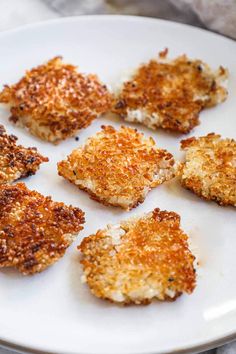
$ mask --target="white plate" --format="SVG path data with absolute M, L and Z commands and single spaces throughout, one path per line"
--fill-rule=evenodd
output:
M 0 120 L 10 132 L 16 134 L 24 145 L 35 146 L 50 159 L 50 163 L 43 165 L 38 173 L 25 181 L 28 187 L 36 189 L 46 195 L 52 195 L 54 199 L 81 207 L 86 213 L 86 222 L 84 230 L 62 260 L 41 274 L 31 277 L 23 277 L 13 270 L 0 271 L 0 339 L 2 344 L 37 351 L 64 353 L 150 353 L 189 352 L 206 348 L 236 337 L 236 283 L 235 279 L 236 259 L 236 214 L 232 207 L 220 207 L 214 203 L 206 202 L 180 187 L 177 182 L 171 182 L 157 188 L 148 194 L 145 202 L 134 210 L 128 213 L 117 208 L 106 207 L 89 199 L 88 195 L 57 176 L 56 163 L 87 138 L 99 130 L 101 124 L 112 124 L 117 127 L 124 122 L 118 118 L 109 117 L 98 119 L 88 128 L 79 134 L 79 143 L 72 138 L 56 146 L 39 141 L 24 130 L 14 127 L 7 121 L 8 111 L 1 106 Z M 59 54 L 64 56 L 65 61 L 79 65 L 81 71 L 97 73 L 107 84 L 113 85 L 128 70 L 153 57 L 165 47 L 169 47 L 171 56 L 187 53 L 192 58 L 200 58 L 215 67 L 221 64 L 230 69 L 229 97 L 226 102 L 201 114 L 201 123 L 192 134 L 202 135 L 213 131 L 236 139 L 236 107 L 235 103 L 236 87 L 236 45 L 233 41 L 205 31 L 187 26 L 153 19 L 116 16 L 94 16 L 57 20 L 29 26 L 0 34 L 0 51 L 1 55 L 0 76 L 1 84 L 14 82 L 22 76 L 25 70 Z M 86 285 L 80 283 L 81 269 L 77 247 L 83 237 L 112 222 L 151 210 L 156 207 L 175 211 L 181 215 L 183 228 L 190 235 L 192 247 L 199 260 L 197 288 L 192 295 L 184 295 L 172 303 L 156 302 L 148 306 L 119 307 L 92 297 Z M 137 126 L 139 130 L 153 137 L 160 147 L 168 148 L 177 158 L 181 156 L 178 149 L 180 138 L 161 131 L 156 132 Z

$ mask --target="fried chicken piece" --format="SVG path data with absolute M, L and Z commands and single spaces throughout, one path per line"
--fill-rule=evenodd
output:
M 26 275 L 40 272 L 54 263 L 63 256 L 66 250 L 73 241 L 78 233 L 83 228 L 84 218 L 84 213 L 78 208 L 67 206 L 61 202 L 53 202 L 51 197 L 45 197 L 38 192 L 27 189 L 24 183 L 19 183 L 13 186 L 5 185 L 0 186 L 0 267 L 15 267 L 21 272 Z
M 110 108 L 111 102 L 111 96 L 105 85 L 101 83 L 96 75 L 87 75 L 77 72 L 76 67 L 72 65 L 63 63 L 61 57 L 55 57 L 46 63 L 26 72 L 25 76 L 17 83 L 11 86 L 5 85 L 4 89 L 0 94 L 0 102 L 9 104 L 11 108 L 11 115 L 10 120 L 19 125 L 26 127 L 33 134 L 44 140 L 56 143 L 74 135 L 80 128 L 86 128 L 99 115 L 105 112 Z
M 29 176 L 35 174 L 39 167 L 41 163 L 48 161 L 48 158 L 44 157 L 38 153 L 37 149 L 33 147 L 31 148 L 26 148 L 21 145 L 16 145 L 17 137 L 13 135 L 7 135 L 6 131 L 2 125 L 0 125 L 0 184 L 11 183 L 17 180 L 17 179 Z
M 137 69 L 129 81 L 125 81 L 115 101 L 113 111 L 122 116 L 125 120 L 142 124 L 153 129 L 161 128 L 182 133 L 187 133 L 199 124 L 199 112 L 206 107 L 214 106 L 223 101 L 227 98 L 227 91 L 224 86 L 228 77 L 228 71 L 222 67 L 213 72 L 208 65 L 200 60 L 190 60 L 185 54 L 170 61 L 167 57 L 168 49 L 159 54 L 158 59 L 142 65 Z
M 106 229 L 97 231 L 96 235 L 91 235 L 83 240 L 78 248 L 82 253 L 82 262 L 84 274 L 82 277 L 82 281 L 87 283 L 92 293 L 99 298 L 107 299 L 114 302 L 126 304 L 135 303 L 135 304 L 150 303 L 153 299 L 164 300 L 174 300 L 184 292 L 190 294 L 194 290 L 196 283 L 196 276 L 194 266 L 194 262 L 195 258 L 188 248 L 188 237 L 180 228 L 180 219 L 179 215 L 173 212 L 161 211 L 155 208 L 155 210 L 138 218 L 131 218 L 116 225 L 108 225 Z
M 144 137 L 144 135 L 131 128 L 122 126 L 118 131 L 110 126 L 102 126 L 102 130 L 94 136 L 88 139 L 84 147 L 81 147 L 73 151 L 65 160 L 58 163 L 58 173 L 65 178 L 90 194 L 92 198 L 106 205 L 120 206 L 128 211 L 143 202 L 149 190 L 174 177 L 177 169 L 173 156 L 165 150 L 158 149 L 153 139 Z
M 181 174 L 181 182 L 184 187 L 192 191 L 199 196 L 209 200 L 215 201 L 221 205 L 229 205 L 236 206 L 236 141 L 232 139 L 222 139 L 221 136 L 212 133 L 205 136 L 197 138 L 194 137 L 181 141 L 181 149 L 186 151 L 186 155 Z

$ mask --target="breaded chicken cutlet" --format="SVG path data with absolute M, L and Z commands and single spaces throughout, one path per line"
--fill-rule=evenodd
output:
M 167 58 L 168 51 L 166 50 L 159 54 L 158 58 L 140 66 L 129 80 L 124 83 L 115 100 L 113 111 L 123 117 L 126 121 L 140 123 L 150 128 L 154 129 L 161 128 L 182 133 L 187 133 L 199 124 L 199 112 L 206 107 L 214 106 L 223 101 L 227 98 L 227 91 L 225 85 L 228 74 L 227 70 L 221 66 L 217 71 L 213 72 L 208 65 L 200 60 L 190 60 L 185 54 L 172 60 Z
M 133 303 L 137 304 L 148 303 L 154 299 L 163 300 L 174 300 L 184 292 L 190 294 L 194 290 L 196 282 L 196 276 L 194 266 L 194 262 L 195 258 L 188 247 L 188 236 L 180 229 L 180 219 L 179 215 L 173 212 L 161 211 L 155 208 L 155 210 L 138 218 L 131 218 L 116 225 L 109 225 L 106 229 L 97 231 L 96 235 L 91 235 L 83 240 L 78 248 L 82 253 L 82 263 L 84 273 L 82 277 L 82 281 L 87 283 L 91 291 L 95 296 L 115 302 L 125 304 L 129 304 Z
M 78 208 L 67 206 L 63 203 L 59 202 L 53 202 L 50 197 L 45 197 L 38 192 L 27 189 L 24 183 L 19 183 L 13 186 L 5 185 L 0 186 L 0 267 L 15 267 L 21 272 L 26 275 L 40 272 L 54 263 L 63 256 L 66 250 L 73 241 L 79 231 L 83 228 L 84 218 L 84 213 Z
M 143 134 L 134 129 L 124 126 L 117 130 L 110 126 L 102 126 L 102 130 L 92 137 L 88 139 L 84 147 L 81 147 L 73 151 L 65 160 L 58 163 L 58 173 L 65 178 L 90 194 L 92 198 L 106 205 L 120 206 L 128 211 L 143 202 L 149 190 L 174 177 L 177 169 L 173 156 L 165 150 L 157 148 L 153 138 L 145 138 Z
M 2 125 L 0 125 L 0 184 L 11 183 L 21 178 L 29 176 L 35 174 L 39 167 L 41 163 L 48 161 L 48 158 L 44 157 L 38 153 L 37 149 L 33 147 L 31 148 L 26 148 L 20 145 L 16 145 L 17 137 L 13 135 L 8 135 Z
M 56 143 L 76 134 L 79 129 L 86 128 L 99 115 L 105 112 L 110 108 L 111 102 L 111 96 L 106 87 L 101 83 L 96 75 L 86 75 L 78 72 L 76 67 L 72 65 L 63 63 L 61 57 L 55 57 L 46 63 L 26 72 L 25 76 L 17 83 L 11 86 L 6 85 L 0 95 L 0 102 L 9 104 L 11 111 L 11 121 L 27 128 L 33 134 L 44 140 Z
M 181 182 L 184 187 L 192 191 L 197 195 L 206 199 L 215 201 L 221 205 L 229 205 L 236 206 L 236 141 L 232 139 L 222 139 L 221 136 L 212 133 L 205 136 L 197 138 L 194 137 L 181 141 L 181 149 L 185 151 L 186 153 L 185 161 L 182 168 L 181 178 Z

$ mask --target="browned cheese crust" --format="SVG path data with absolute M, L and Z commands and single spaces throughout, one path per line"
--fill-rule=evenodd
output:
M 37 149 L 33 147 L 31 148 L 26 148 L 20 145 L 16 145 L 17 137 L 13 135 L 7 135 L 6 131 L 2 125 L 0 125 L 0 184 L 11 183 L 15 181 L 20 178 L 29 176 L 35 174 L 39 167 L 41 163 L 48 161 L 48 158 L 44 157 L 38 153 Z
M 55 143 L 74 135 L 80 128 L 86 128 L 99 115 L 105 112 L 110 108 L 111 102 L 111 96 L 106 87 L 101 83 L 96 75 L 86 75 L 78 72 L 76 67 L 72 65 L 63 63 L 61 57 L 55 57 L 46 63 L 26 72 L 25 76 L 17 83 L 11 86 L 5 85 L 4 89 L 0 94 L 0 102 L 9 104 L 11 108 L 11 121 L 20 125 L 28 128 L 31 133 L 45 140 Z
M 212 133 L 205 136 L 197 138 L 194 137 L 181 141 L 181 149 L 185 151 L 186 153 L 185 161 L 182 168 L 181 178 L 181 182 L 184 187 L 192 191 L 199 196 L 209 200 L 215 201 L 221 205 L 229 205 L 236 206 L 236 141 L 232 139 L 222 139 L 221 136 Z
M 188 236 L 180 229 L 180 219 L 179 215 L 173 212 L 162 211 L 155 209 L 154 211 L 144 215 L 139 218 L 131 218 L 116 225 L 112 225 L 103 230 L 100 230 L 95 234 L 85 238 L 78 249 L 82 252 L 82 262 L 84 273 L 82 280 L 86 282 L 95 296 L 115 302 L 126 304 L 134 303 L 138 304 L 151 302 L 155 298 L 159 300 L 174 300 L 184 292 L 190 294 L 194 290 L 196 283 L 196 276 L 194 266 L 194 262 L 195 258 L 188 247 Z
M 126 121 L 141 123 L 153 129 L 161 128 L 182 133 L 187 133 L 199 124 L 199 113 L 203 108 L 214 106 L 223 101 L 227 98 L 227 89 L 223 86 L 228 76 L 227 70 L 221 67 L 214 73 L 208 65 L 200 60 L 190 60 L 185 54 L 173 60 L 167 59 L 167 50 L 160 53 L 157 60 L 152 60 L 148 63 L 140 66 L 130 80 L 124 83 L 114 103 L 113 112 L 120 114 Z
M 94 136 L 88 139 L 84 147 L 81 147 L 75 150 L 64 160 L 58 163 L 58 173 L 65 178 L 90 194 L 92 198 L 106 205 L 110 205 L 119 206 L 127 210 L 132 209 L 140 203 L 144 201 L 145 197 L 149 190 L 174 177 L 176 172 L 176 165 L 173 157 L 167 150 L 158 149 L 152 138 L 145 138 L 143 134 L 134 129 L 124 126 L 117 130 L 110 126 L 103 126 L 101 131 Z
M 37 192 L 28 190 L 24 183 L 19 183 L 13 186 L 5 185 L 0 186 L 0 267 L 15 267 L 25 275 L 40 272 L 54 263 L 63 256 L 66 250 L 81 229 L 84 222 L 84 213 L 78 208 L 67 206 L 60 202 L 53 202 L 50 197 L 45 197 Z

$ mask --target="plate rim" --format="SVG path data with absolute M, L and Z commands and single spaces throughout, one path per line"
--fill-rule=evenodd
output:
M 200 353 L 207 350 L 213 349 L 220 346 L 230 343 L 236 339 L 236 331 L 234 331 L 227 335 L 220 337 L 219 336 L 214 338 L 207 343 L 203 342 L 199 344 L 189 347 L 185 347 L 170 351 L 159 352 L 155 351 L 150 351 L 137 354 L 187 354 Z M 30 346 L 26 346 L 16 343 L 3 340 L 0 337 L 0 349 L 3 348 L 10 350 L 17 351 L 22 353 L 33 354 L 57 354 L 62 352 L 48 350 L 41 350 Z M 94 352 L 83 352 L 83 354 L 94 354 Z M 68 354 L 72 353 L 69 350 L 67 353 Z
M 235 45 L 236 45 L 236 41 L 229 37 L 207 29 L 184 23 L 151 17 L 143 16 L 124 15 L 114 14 L 95 14 L 93 15 L 86 15 L 66 16 L 29 23 L 12 28 L 4 30 L 0 32 L 0 39 L 6 36 L 23 31 L 42 27 L 44 26 L 57 24 L 91 20 L 98 19 L 103 21 L 106 20 L 126 21 L 145 22 L 158 22 L 163 25 L 185 28 L 188 30 L 196 32 L 200 32 L 214 37 L 223 39 Z M 228 343 L 236 339 L 236 329 L 221 336 L 216 336 L 208 341 L 203 341 L 198 344 L 187 346 L 170 351 L 158 352 L 156 350 L 144 352 L 138 354 L 187 354 L 200 352 L 214 348 Z M 62 352 L 50 350 L 48 348 L 44 350 L 38 349 L 32 346 L 22 344 L 18 341 L 15 342 L 5 338 L 0 334 L 0 349 L 3 348 L 24 353 L 41 354 L 57 354 Z M 83 352 L 83 354 L 94 354 L 94 352 Z M 70 351 L 66 353 L 70 354 Z
M 131 15 L 109 14 L 92 14 L 90 15 L 85 15 L 65 16 L 56 18 L 37 21 L 36 22 L 28 23 L 4 30 L 0 31 L 0 38 L 23 30 L 28 29 L 39 27 L 50 24 L 58 23 L 75 22 L 79 20 L 85 21 L 86 20 L 100 19 L 105 20 L 124 20 L 142 22 L 142 21 L 157 22 L 164 24 L 181 27 L 185 27 L 193 31 L 201 32 L 206 33 L 212 36 L 227 40 L 233 44 L 235 44 L 236 40 L 225 35 L 210 30 L 210 29 L 198 27 L 193 25 L 159 18 L 144 16 Z

